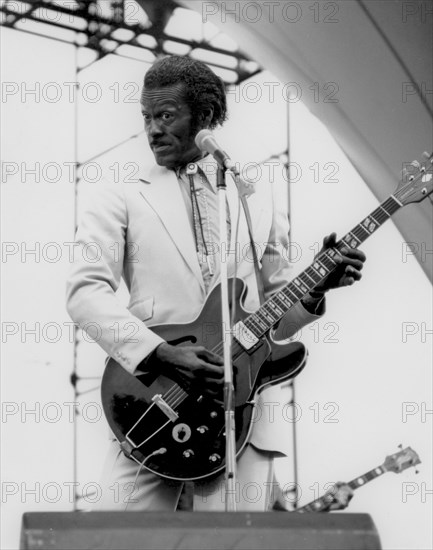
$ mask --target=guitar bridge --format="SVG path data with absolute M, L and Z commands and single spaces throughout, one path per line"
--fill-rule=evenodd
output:
M 170 421 L 175 422 L 179 417 L 177 413 L 169 406 L 167 402 L 163 399 L 161 394 L 157 394 L 152 397 L 152 400 L 163 413 L 168 417 Z

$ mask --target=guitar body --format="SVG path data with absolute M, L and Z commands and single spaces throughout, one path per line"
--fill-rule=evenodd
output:
M 162 477 L 179 480 L 196 480 L 216 475 L 225 468 L 225 418 L 223 406 L 201 393 L 184 389 L 167 377 L 156 374 L 131 375 L 111 358 L 107 364 L 102 381 L 102 404 L 109 424 L 125 453 L 144 467 Z M 307 351 L 301 342 L 277 344 L 264 337 L 252 349 L 245 351 L 236 341 L 233 350 L 235 398 L 236 454 L 240 453 L 247 441 L 251 430 L 257 395 L 266 387 L 289 379 L 297 375 L 305 366 Z M 223 339 L 219 285 L 210 294 L 199 316 L 189 324 L 155 326 L 150 329 L 172 345 L 201 345 L 222 355 L 222 343 Z M 250 313 L 244 310 L 241 301 L 246 289 L 242 280 L 229 280 L 229 295 L 234 284 L 236 310 L 235 321 L 245 319 Z
M 125 454 L 147 469 L 163 477 L 179 480 L 196 480 L 216 475 L 225 468 L 225 417 L 223 407 L 198 390 L 187 390 L 165 376 L 154 374 L 131 375 L 110 358 L 102 380 L 102 402 L 107 419 Z M 235 307 L 233 332 L 243 342 L 233 339 L 232 360 L 234 367 L 236 442 L 236 453 L 240 453 L 247 441 L 251 428 L 257 395 L 266 387 L 286 380 L 300 373 L 306 361 L 306 350 L 300 342 L 281 344 L 269 341 L 266 335 L 283 317 L 290 307 L 307 296 L 309 292 L 320 285 L 339 263 L 337 259 L 344 247 L 357 248 L 403 205 L 423 200 L 433 192 L 433 155 L 427 155 L 429 161 L 419 168 L 418 173 L 399 185 L 397 190 L 332 247 L 320 252 L 310 266 L 270 298 L 254 313 L 246 312 L 242 305 L 245 288 L 244 283 L 237 279 L 229 281 L 229 296 L 234 295 L 232 311 Z M 155 326 L 151 329 L 172 345 L 198 344 L 222 356 L 225 332 L 222 328 L 220 301 L 220 290 L 217 286 L 210 294 L 199 316 L 189 324 Z

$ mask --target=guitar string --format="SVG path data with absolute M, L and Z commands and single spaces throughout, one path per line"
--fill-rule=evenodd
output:
M 359 224 L 336 244 L 335 248 L 338 250 L 338 246 L 342 246 L 347 245 L 343 239 L 351 235 L 358 241 L 357 246 L 363 242 L 395 212 L 388 212 L 388 208 L 394 211 L 396 198 L 392 195 L 378 207 L 368 216 L 363 221 L 371 217 L 378 223 L 371 233 L 366 231 L 362 223 Z M 279 291 L 255 313 L 250 315 L 243 321 L 245 324 L 250 320 L 253 325 L 255 324 L 259 326 L 260 331 L 262 330 L 258 321 L 253 318 L 256 317 L 261 321 L 260 316 L 260 309 L 267 313 L 273 322 L 279 319 L 282 315 L 277 312 L 277 319 L 274 319 L 273 314 L 276 311 L 272 307 L 274 298 L 279 298 L 282 303 L 287 306 L 280 294 L 285 295 L 284 290 L 294 293 L 292 289 L 288 288 L 293 283 L 289 283 L 288 285 Z M 174 407 L 181 403 L 187 397 L 187 393 L 177 384 L 170 388 L 164 395 L 166 400 L 170 406 Z M 335 261 L 327 254 L 327 250 L 317 258 L 322 264 L 326 260 L 330 261 L 335 265 Z M 223 348 L 223 343 L 219 343 L 211 350 L 215 353 L 220 353 Z M 234 355 L 235 360 L 243 350 L 235 341 L 234 347 L 238 347 Z M 135 424 L 128 433 L 138 424 L 141 422 L 151 407 L 149 407 L 139 420 Z M 314 283 L 314 278 L 309 276 L 307 272 L 308 269 L 297 278 L 299 279 L 306 274 Z M 395 197 L 400 196 L 404 190 L 396 190 Z M 310 290 L 308 282 L 304 280 L 305 286 Z M 266 306 L 271 307 L 271 311 L 266 311 Z M 422 175 L 419 175 L 415 179 L 416 182 Z M 399 204 L 395 211 L 401 206 Z M 316 286 L 319 282 L 320 281 L 316 281 Z M 311 276 L 313 274 L 311 269 Z
M 150 411 L 155 404 L 155 402 L 152 402 L 149 406 L 133 425 L 130 429 L 126 432 L 125 437 L 128 438 L 130 434 L 135 428 L 141 424 L 145 417 Z M 137 447 L 141 446 L 144 442 L 143 442 L 138 445 L 133 442 L 131 438 L 130 439 L 132 442 Z M 181 391 L 181 389 L 178 385 L 178 389 L 180 389 Z M 171 392 L 169 390 L 167 393 Z M 171 389 L 175 387 L 173 385 L 173 387 Z
M 387 210 L 394 205 L 395 199 L 391 196 L 370 215 L 371 217 L 375 214 L 374 218 L 380 225 L 389 218 L 391 214 Z M 284 311 L 279 307 L 280 314 L 272 307 L 275 296 L 273 296 L 269 302 L 265 302 L 261 309 L 268 314 L 272 323 L 276 322 L 284 315 Z M 182 402 L 187 396 L 187 393 L 182 390 L 176 394 L 171 394 L 167 393 L 165 397 L 171 401 L 170 406 L 176 406 Z M 328 271 L 327 276 L 336 263 L 328 254 L 329 251 L 324 251 L 318 258 L 319 261 L 324 264 Z M 350 234 L 354 235 L 356 240 L 360 243 L 364 241 L 357 236 L 362 237 L 359 233 L 359 229 L 363 227 L 360 224 L 347 234 L 350 239 Z M 243 321 L 245 325 L 251 319 L 254 325 L 258 323 L 254 321 L 254 315 L 260 318 L 260 309 L 256 313 L 249 316 Z M 211 350 L 215 353 L 219 354 L 223 349 L 223 343 L 219 343 Z M 308 292 L 318 284 L 311 276 L 310 278 L 316 284 L 312 286 L 305 280 L 303 281 Z M 348 244 L 343 241 L 346 236 L 337 243 L 335 248 L 338 249 L 338 246 L 344 246 Z M 292 291 L 292 292 L 298 300 L 301 299 L 293 291 L 294 290 L 298 290 L 303 297 L 304 293 L 295 287 L 294 286 Z M 239 349 L 235 353 L 234 358 L 235 360 L 243 350 L 239 345 Z M 325 262 L 327 260 L 332 263 L 330 267 L 327 266 Z M 303 273 L 297 278 L 302 280 L 301 277 L 305 275 Z M 276 292 L 276 298 L 278 298 L 278 294 L 282 291 Z M 293 283 L 290 283 L 286 286 L 290 286 Z M 284 303 L 283 298 L 279 299 Z M 366 234 L 364 230 L 364 239 Z M 367 237 L 371 234 L 369 233 Z
M 284 310 L 276 306 L 278 308 L 275 312 L 275 302 L 278 298 L 287 307 L 281 295 L 284 295 L 285 288 L 278 292 L 255 313 L 248 316 L 244 321 L 246 325 L 249 321 L 254 325 L 260 325 L 255 319 L 256 316 L 260 321 L 260 309 L 269 316 L 272 323 L 278 321 L 284 314 Z M 392 214 L 388 209 L 394 210 L 396 198 L 392 195 L 380 205 L 366 218 L 371 217 L 378 223 L 374 230 L 384 223 Z M 357 245 L 361 244 L 371 233 L 366 231 L 361 222 L 341 240 L 336 245 L 336 250 L 340 246 L 348 245 L 344 241 L 345 238 L 350 238 L 351 234 L 358 242 Z M 165 394 L 166 400 L 170 399 L 172 406 L 174 406 L 181 402 L 187 395 L 179 386 L 175 386 Z M 302 277 L 304 277 L 303 281 L 308 292 L 319 283 L 307 272 L 308 268 L 297 277 L 302 281 Z M 325 251 L 317 258 L 330 272 L 335 264 L 333 259 L 328 254 L 329 251 Z M 219 343 L 213 348 L 213 352 L 219 354 L 223 349 L 223 343 Z M 296 287 L 292 285 L 292 288 L 287 288 L 287 290 L 293 293 L 297 299 L 301 299 L 296 294 Z M 316 284 L 312 287 L 305 278 L 308 277 Z M 329 267 L 325 264 L 326 260 L 334 264 Z M 397 190 L 396 195 L 400 196 L 400 191 Z M 235 354 L 235 359 L 238 352 L 243 349 L 239 349 Z M 264 330 L 261 327 L 259 334 Z M 309 271 L 313 276 L 313 270 Z M 286 286 L 291 286 L 291 282 Z M 266 322 L 263 326 L 267 327 Z

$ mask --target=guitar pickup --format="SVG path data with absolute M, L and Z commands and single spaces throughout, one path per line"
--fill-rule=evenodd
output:
M 249 350 L 258 344 L 260 340 L 250 331 L 242 321 L 240 321 L 233 326 L 233 336 L 243 348 L 247 351 Z
M 157 394 L 152 397 L 152 400 L 161 411 L 168 417 L 170 421 L 175 422 L 179 417 L 177 413 L 170 407 L 164 399 L 163 399 L 161 394 Z

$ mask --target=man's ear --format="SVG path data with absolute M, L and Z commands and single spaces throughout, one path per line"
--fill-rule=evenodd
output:
M 209 107 L 204 110 L 201 111 L 200 116 L 200 122 L 203 129 L 207 129 L 210 125 L 213 117 L 214 111 L 212 107 Z

